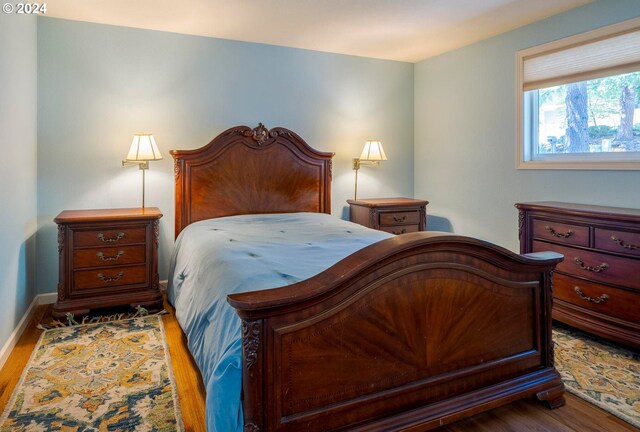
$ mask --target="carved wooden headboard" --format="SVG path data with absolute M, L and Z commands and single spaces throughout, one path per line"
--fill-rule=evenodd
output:
M 320 152 L 312 148 L 294 132 L 280 127 L 269 130 L 260 123 L 257 127 L 239 126 L 228 129 L 203 147 L 192 150 L 170 150 L 174 159 L 175 185 L 175 235 L 192 222 L 217 217 L 244 214 L 298 212 L 302 211 L 330 213 L 331 189 L 331 161 L 334 153 Z

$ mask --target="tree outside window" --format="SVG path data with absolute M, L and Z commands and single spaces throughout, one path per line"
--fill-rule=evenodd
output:
M 623 74 L 573 83 L 531 91 L 537 93 L 538 109 L 537 154 L 577 153 L 640 152 L 640 72 Z

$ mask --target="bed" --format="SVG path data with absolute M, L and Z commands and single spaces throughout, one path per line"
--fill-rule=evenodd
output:
M 331 153 L 316 151 L 294 132 L 285 128 L 268 129 L 260 123 L 257 127 L 239 126 L 226 130 L 203 147 L 192 150 L 174 150 L 176 242 L 169 275 L 169 296 L 201 372 L 207 393 L 207 426 L 209 431 L 424 431 L 526 397 L 536 397 L 553 408 L 564 405 L 564 387 L 554 364 L 551 331 L 552 273 L 562 256 L 551 252 L 521 255 L 480 240 L 451 234 L 426 232 L 392 236 L 331 217 Z

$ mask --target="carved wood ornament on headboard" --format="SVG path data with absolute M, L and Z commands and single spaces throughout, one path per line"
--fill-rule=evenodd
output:
M 170 150 L 174 159 L 175 187 L 175 237 L 190 223 L 211 218 L 242 214 L 298 212 L 319 212 L 330 213 L 331 189 L 331 161 L 334 153 L 316 151 L 295 133 L 288 129 L 280 127 L 268 129 L 261 122 L 257 127 L 239 126 L 228 129 L 201 148 L 190 150 Z

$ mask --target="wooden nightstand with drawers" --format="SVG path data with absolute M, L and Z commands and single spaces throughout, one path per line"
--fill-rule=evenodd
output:
M 375 229 L 385 231 L 394 234 L 401 234 L 420 231 L 424 231 L 426 226 L 426 207 L 429 201 L 405 198 L 380 198 L 372 199 L 346 200 L 350 206 L 350 221 Z
M 127 305 L 132 307 L 141 306 L 151 311 L 162 310 L 162 297 L 159 286 L 158 265 L 159 220 L 162 215 L 158 208 L 145 208 L 92 210 L 64 210 L 54 220 L 58 226 L 59 271 L 58 298 L 53 309 L 54 318 L 64 318 L 68 312 L 77 315 L 86 315 L 93 309 Z
M 640 210 L 554 202 L 516 203 L 519 213 L 519 229 L 521 253 L 552 251 L 564 254 L 564 261 L 557 265 L 553 280 L 553 319 L 635 349 L 640 349 Z

